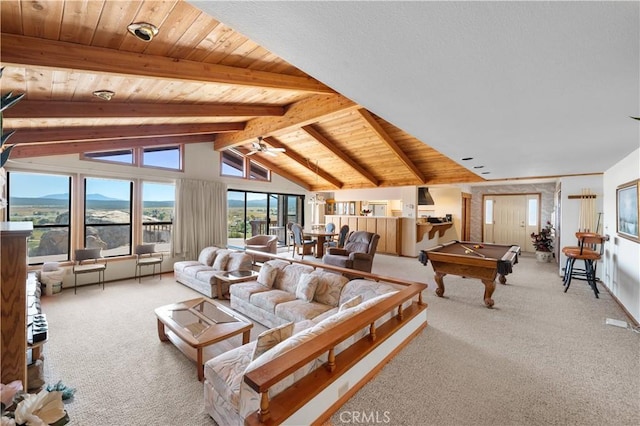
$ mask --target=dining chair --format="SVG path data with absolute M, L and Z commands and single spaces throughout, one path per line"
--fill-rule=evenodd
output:
M 153 266 L 152 278 L 155 274 L 155 269 L 156 265 L 159 265 L 159 276 L 161 279 L 162 270 L 161 268 L 163 260 L 163 253 L 155 251 L 155 244 L 151 243 L 145 244 L 136 245 L 134 251 L 136 258 L 136 269 L 134 279 L 136 276 L 141 283 L 142 267 L 147 266 Z
M 103 258 L 101 251 L 101 248 L 84 248 L 74 250 L 74 264 L 72 269 L 74 276 L 74 294 L 77 294 L 77 276 L 80 274 L 91 273 L 98 272 L 98 284 L 101 284 L 104 291 L 105 280 L 104 276 L 107 264 L 99 260 Z
M 291 227 L 294 239 L 293 250 L 292 258 L 295 258 L 296 250 L 302 249 L 302 251 L 298 253 L 301 254 L 301 258 L 304 259 L 304 254 L 311 254 L 316 242 L 313 240 L 308 239 L 304 239 L 303 231 L 300 224 L 295 223 Z
M 340 231 L 338 235 L 337 240 L 334 240 L 325 242 L 325 249 L 331 247 L 336 247 L 340 248 L 344 247 L 347 237 L 349 233 L 349 226 L 347 225 L 343 225 L 340 229 Z

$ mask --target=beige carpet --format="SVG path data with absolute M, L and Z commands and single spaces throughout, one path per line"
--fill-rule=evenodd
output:
M 414 259 L 377 255 L 373 272 L 428 282 L 429 326 L 370 382 L 331 418 L 333 424 L 447 425 L 640 425 L 640 333 L 605 325 L 605 318 L 626 319 L 622 311 L 605 290 L 597 300 L 584 282 L 575 281 L 565 295 L 554 265 L 536 263 L 534 258 L 523 257 L 505 286 L 498 285 L 494 295 L 495 309 L 486 309 L 482 303 L 483 285 L 477 280 L 445 276 L 446 298 L 437 298 L 433 292 L 433 272 Z M 161 279 L 144 278 L 141 285 L 134 281 L 108 283 L 104 291 L 96 286 L 79 288 L 77 296 L 71 291 L 42 299 L 52 335 L 45 348 L 45 375 L 48 383 L 61 379 L 67 384 L 78 388 L 75 400 L 66 406 L 74 425 L 214 425 L 203 409 L 202 384 L 196 380 L 195 365 L 172 345 L 158 341 L 154 307 L 198 296 L 195 292 L 175 282 L 170 274 Z M 265 328 L 255 327 L 251 338 Z

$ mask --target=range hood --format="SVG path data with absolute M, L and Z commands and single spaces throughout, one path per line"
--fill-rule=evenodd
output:
M 418 190 L 418 205 L 435 205 L 435 203 L 427 187 L 419 187 Z

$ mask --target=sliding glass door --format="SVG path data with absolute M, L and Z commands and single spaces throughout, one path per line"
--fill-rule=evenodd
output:
M 286 226 L 288 222 L 296 222 L 301 223 L 303 216 L 303 196 L 285 194 L 230 190 L 228 190 L 228 247 L 244 248 L 244 240 L 252 236 L 266 234 L 278 236 L 279 245 L 287 245 L 287 239 Z

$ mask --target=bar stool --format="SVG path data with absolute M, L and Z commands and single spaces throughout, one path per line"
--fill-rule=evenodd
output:
M 581 231 L 575 233 L 578 243 L 578 245 L 574 246 L 566 246 L 562 248 L 562 252 L 567 258 L 564 270 L 565 272 L 563 279 L 563 285 L 567 285 L 566 284 L 571 274 L 566 273 L 569 271 L 570 263 L 571 258 L 567 254 L 568 252 L 582 249 L 586 251 L 594 251 L 592 244 L 584 247 L 582 243 L 584 237 L 596 237 L 600 236 L 599 234 L 590 232 L 579 232 Z M 577 269 L 573 268 L 571 273 L 575 276 L 585 276 L 586 273 L 584 269 Z
M 565 270 L 564 289 L 565 294 L 569 288 L 572 279 L 586 280 L 594 292 L 595 297 L 599 298 L 598 293 L 596 271 L 597 263 L 602 257 L 604 246 L 604 242 L 608 240 L 608 236 L 604 236 L 596 234 L 589 233 L 581 235 L 579 242 L 579 247 L 570 248 L 566 247 L 562 250 L 567 257 L 567 266 Z M 574 270 L 574 265 L 576 260 L 584 260 L 584 270 Z

